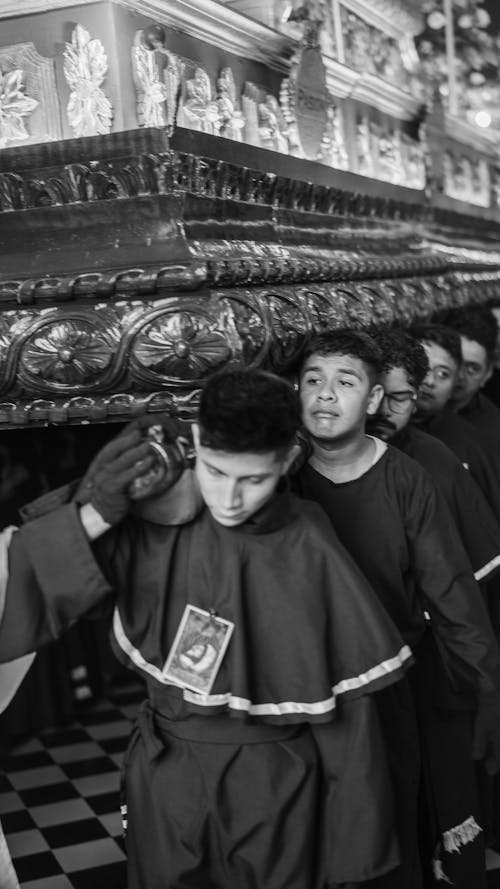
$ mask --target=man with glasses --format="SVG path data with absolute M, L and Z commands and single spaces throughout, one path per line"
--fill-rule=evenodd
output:
M 447 446 L 410 422 L 415 412 L 420 388 L 429 371 L 427 355 L 422 345 L 408 333 L 402 330 L 393 329 L 382 332 L 377 336 L 377 343 L 382 352 L 384 367 L 380 380 L 385 392 L 376 414 L 368 419 L 367 430 L 402 451 L 426 469 L 449 506 L 478 581 L 485 582 L 500 570 L 500 527 L 482 493 L 470 474 Z
M 460 338 L 457 332 L 451 328 L 440 324 L 427 324 L 414 327 L 412 332 L 422 345 L 427 355 L 428 368 L 417 394 L 416 410 L 412 420 L 421 429 L 444 443 L 470 472 L 486 498 L 496 518 L 500 523 L 500 467 L 498 459 L 494 459 L 485 451 L 479 431 L 461 416 L 453 411 L 450 401 L 461 372 L 462 358 Z
M 413 693 L 403 679 L 394 695 L 383 692 L 377 696 L 394 785 L 402 863 L 398 870 L 370 884 L 370 889 L 421 889 L 421 862 L 426 870 L 437 846 L 436 868 L 460 889 L 485 889 L 484 856 L 471 768 L 465 768 L 471 761 L 471 737 L 458 730 L 451 743 L 449 766 L 454 792 L 450 797 L 448 784 L 443 788 L 438 772 L 428 774 L 432 795 L 441 797 L 438 825 L 425 820 L 430 835 L 421 856 L 417 840 L 417 803 L 421 776 L 419 735 L 422 722 L 437 730 L 437 742 L 450 739 L 448 725 L 455 721 L 447 718 L 442 727 L 426 717 L 441 686 L 446 687 L 448 669 L 454 677 L 458 688 L 467 687 L 485 715 L 488 709 L 494 726 L 499 722 L 495 703 L 472 690 L 477 669 L 469 659 L 476 645 L 469 646 L 482 623 L 484 605 L 448 508 L 426 472 L 413 460 L 365 432 L 367 417 L 375 415 L 385 394 L 378 380 L 384 364 L 378 344 L 368 335 L 355 330 L 330 332 L 313 338 L 304 351 L 298 377 L 303 419 L 312 448 L 307 462 L 291 480 L 297 493 L 322 505 L 342 543 L 357 562 L 415 654 L 419 680 Z M 395 401 L 401 408 L 412 402 L 407 385 Z M 457 838 L 455 857 L 449 853 L 452 837 Z M 424 612 L 432 617 L 432 636 Z M 493 634 L 487 618 L 487 634 Z

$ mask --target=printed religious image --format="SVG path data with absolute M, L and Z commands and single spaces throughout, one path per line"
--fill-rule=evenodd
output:
M 211 690 L 234 629 L 234 623 L 218 617 L 194 606 L 187 605 L 163 671 L 164 677 L 175 684 L 202 694 L 209 694 Z

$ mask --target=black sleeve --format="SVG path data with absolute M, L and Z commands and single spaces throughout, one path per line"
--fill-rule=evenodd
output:
M 418 589 L 423 599 L 423 606 L 429 615 L 432 630 L 452 676 L 475 686 L 477 690 L 486 692 L 500 687 L 500 654 L 480 589 L 474 578 L 472 568 L 460 540 L 451 514 L 445 502 L 426 474 L 422 474 L 418 495 L 414 490 L 406 509 L 407 521 L 407 532 Z

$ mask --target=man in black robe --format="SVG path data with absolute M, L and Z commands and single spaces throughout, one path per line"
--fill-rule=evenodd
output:
M 363 571 L 403 635 L 416 653 L 420 689 L 430 660 L 436 673 L 427 677 L 426 697 L 433 703 L 441 685 L 451 683 L 454 690 L 475 695 L 481 712 L 481 728 L 491 719 L 490 741 L 498 743 L 498 650 L 480 592 L 446 504 L 424 470 L 404 454 L 365 433 L 366 416 L 376 414 L 384 392 L 377 379 L 382 369 L 382 355 L 373 339 L 357 331 L 339 331 L 312 338 L 302 359 L 299 380 L 303 419 L 313 449 L 308 461 L 294 477 L 294 487 L 301 495 L 322 505 L 339 537 Z M 420 695 L 400 683 L 394 695 L 389 690 L 380 695 L 380 710 L 392 767 L 402 860 L 401 865 L 393 874 L 374 881 L 373 886 L 410 889 L 421 885 L 420 856 L 417 841 L 417 802 L 420 779 L 418 728 L 415 713 L 416 701 L 420 718 L 424 718 Z M 484 860 L 479 826 L 466 801 L 459 821 L 452 820 L 459 806 L 453 804 L 446 822 L 440 824 L 435 868 L 442 867 L 444 854 L 454 848 L 456 852 L 469 843 L 474 844 L 480 860 Z M 478 632 L 482 636 L 491 670 L 486 685 L 479 675 L 476 644 L 470 644 Z M 477 885 L 486 886 L 483 866 Z M 434 843 L 424 853 L 431 860 Z M 462 777 L 457 771 L 457 791 Z
M 452 328 L 439 324 L 427 324 L 413 328 L 412 333 L 422 344 L 428 357 L 429 369 L 419 390 L 417 401 L 417 408 L 413 421 L 422 429 L 447 445 L 470 472 L 488 501 L 498 521 L 500 522 L 500 467 L 498 461 L 484 450 L 482 435 L 470 423 L 454 411 L 450 401 L 461 372 L 462 358 L 460 337 Z
M 493 372 L 497 333 L 497 326 L 495 318 L 487 306 L 472 306 L 451 312 L 445 318 L 445 323 L 453 329 L 460 337 L 462 356 L 461 371 L 451 396 L 451 406 L 461 416 L 473 425 L 481 439 L 484 449 L 500 468 L 500 411 L 482 391 Z
M 429 371 L 427 354 L 420 342 L 407 332 L 400 329 L 390 329 L 377 334 L 377 343 L 382 353 L 383 369 L 380 381 L 384 389 L 384 396 L 375 415 L 368 418 L 367 431 L 402 451 L 426 469 L 445 499 L 452 514 L 473 569 L 476 580 L 485 583 L 500 571 L 500 527 L 492 511 L 470 473 L 446 445 L 417 426 L 411 424 L 421 386 Z
M 49 497 L 12 539 L 9 552 L 10 573 L 0 634 L 0 660 L 9 661 L 57 636 L 90 608 L 114 598 L 112 647 L 120 661 L 144 677 L 149 691 L 125 756 L 123 811 L 127 812 L 128 889 L 325 889 L 382 874 L 398 863 L 385 754 L 370 693 L 398 682 L 413 656 L 354 562 L 336 539 L 322 510 L 291 495 L 284 477 L 298 449 L 293 440 L 301 421 L 298 399 L 289 383 L 260 371 L 232 371 L 217 376 L 207 383 L 201 398 L 199 425 L 194 427 L 196 466 L 182 475 L 176 508 L 175 488 L 131 513 L 130 484 L 151 468 L 152 453 L 136 428 L 126 431 L 99 454 L 73 502 L 58 507 L 65 493 Z M 490 651 L 481 631 L 472 631 L 467 637 L 479 683 L 490 687 Z

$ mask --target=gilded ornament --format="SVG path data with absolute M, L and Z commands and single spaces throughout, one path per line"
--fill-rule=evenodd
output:
M 203 68 L 197 67 L 194 73 L 194 77 L 185 81 L 184 88 L 184 94 L 182 102 L 182 124 L 191 129 L 214 135 L 218 134 L 221 119 L 217 102 L 213 100 L 211 79 Z
M 217 103 L 219 114 L 219 135 L 231 139 L 242 142 L 243 137 L 243 131 L 245 124 L 245 119 L 242 113 L 237 95 L 234 77 L 231 68 L 225 67 L 221 72 L 217 81 Z
M 101 87 L 108 69 L 107 57 L 102 42 L 96 38 L 92 40 L 88 31 L 78 24 L 72 34 L 71 43 L 66 43 L 64 54 L 64 74 L 71 91 L 67 107 L 68 121 L 74 132 L 75 137 L 101 135 L 111 132 L 113 113 L 111 104 Z
M 25 372 L 49 386 L 60 387 L 84 386 L 95 383 L 111 364 L 113 353 L 109 339 L 90 322 L 69 319 L 48 322 L 42 326 L 25 341 L 21 354 L 21 367 Z
M 38 106 L 38 102 L 25 94 L 25 88 L 23 84 L 23 71 L 19 69 L 3 73 L 0 69 L 0 149 L 7 147 L 7 145 L 28 139 L 29 135 L 24 121 L 34 110 Z
M 209 319 L 198 314 L 185 312 L 172 312 L 163 314 L 143 327 L 135 338 L 132 347 L 132 353 L 140 367 L 165 379 L 187 382 L 201 379 L 230 359 L 231 352 L 225 336 Z
M 262 147 L 288 155 L 288 148 L 287 127 L 282 110 L 278 101 L 272 94 L 266 94 L 264 100 L 258 104 L 258 131 L 260 143 Z
M 167 127 L 170 134 L 172 133 L 176 118 L 183 65 L 179 58 L 165 48 L 166 35 L 164 29 L 158 25 L 136 32 L 132 49 L 132 66 L 137 95 L 137 113 L 139 125 L 146 127 Z

